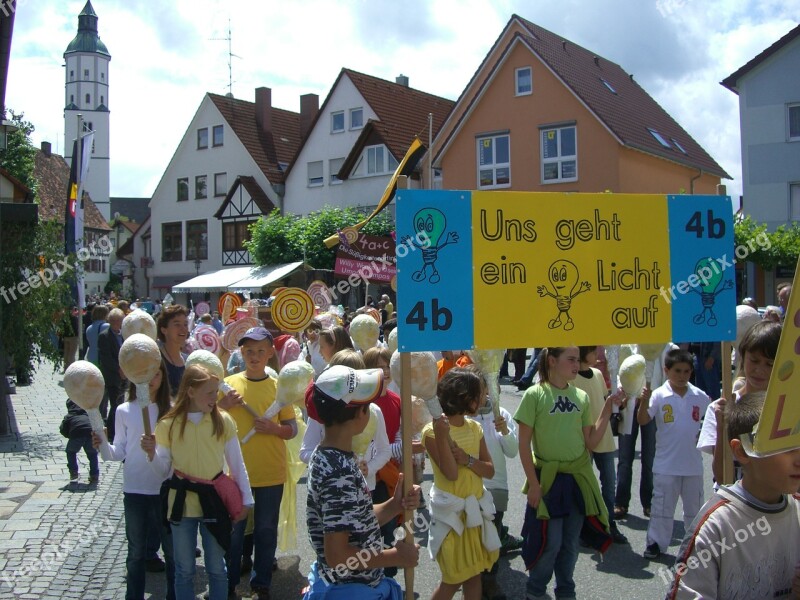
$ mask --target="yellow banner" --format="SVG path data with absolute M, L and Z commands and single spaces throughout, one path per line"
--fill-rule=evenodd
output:
M 798 368 L 798 354 L 800 354 L 800 294 L 795 286 L 792 290 L 785 317 L 778 349 L 770 379 L 758 430 L 755 437 L 753 448 L 757 454 L 764 455 L 776 454 L 782 451 L 800 447 L 800 368 Z M 797 281 L 800 273 L 800 261 L 798 261 L 794 280 Z
M 527 347 L 532 339 L 541 346 L 561 346 L 573 344 L 577 340 L 595 340 L 596 344 L 643 343 L 658 343 L 672 336 L 671 306 L 659 298 L 659 290 L 670 283 L 670 247 L 667 206 L 663 195 L 587 194 L 532 194 L 509 192 L 472 192 L 472 219 L 474 311 L 476 315 L 492 315 L 491 319 L 475 319 L 475 345 L 480 348 Z

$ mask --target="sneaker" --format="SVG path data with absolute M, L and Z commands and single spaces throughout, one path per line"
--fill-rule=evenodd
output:
M 610 532 L 612 539 L 615 544 L 627 544 L 628 540 L 626 536 L 620 532 L 616 524 L 617 523 L 612 523 L 610 527 Z
M 145 560 L 145 572 L 155 573 L 164 572 L 166 568 L 163 560 L 158 557 L 156 557 L 149 559 Z
M 70 483 L 73 484 L 78 483 L 79 479 L 79 473 L 76 471 L 70 471 L 69 476 L 70 474 Z
M 94 485 L 98 483 L 99 481 L 99 475 L 90 475 L 88 482 L 90 485 Z
M 521 549 L 523 544 L 523 540 L 521 537 L 517 537 L 513 535 L 507 534 L 502 538 L 501 542 L 500 555 L 503 556 L 509 553 L 517 551 Z
M 650 560 L 655 559 L 659 557 L 661 553 L 660 549 L 657 543 L 649 544 L 643 554 L 643 557 Z
M 628 513 L 628 507 L 614 506 L 614 518 L 617 520 L 626 518 Z

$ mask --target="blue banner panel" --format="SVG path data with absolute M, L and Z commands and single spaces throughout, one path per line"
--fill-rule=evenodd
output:
M 672 304 L 672 341 L 677 342 L 713 342 L 734 340 L 736 336 L 736 303 L 733 217 L 730 198 L 725 196 L 668 195 L 671 277 L 670 287 L 660 289 L 661 300 Z
M 473 343 L 474 327 L 472 277 L 472 230 L 471 191 L 397 190 L 396 205 L 398 349 L 404 352 L 470 349 Z

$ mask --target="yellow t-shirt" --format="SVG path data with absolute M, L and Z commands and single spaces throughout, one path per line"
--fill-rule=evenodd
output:
M 248 442 L 242 445 L 242 452 L 245 466 L 247 470 L 251 487 L 265 487 L 285 483 L 287 475 L 287 463 L 285 441 L 277 436 L 268 434 L 256 433 Z M 242 372 L 226 377 L 225 382 L 235 389 L 248 405 L 259 415 L 263 415 L 267 408 L 274 403 L 276 395 L 276 380 L 271 377 L 258 381 L 248 380 Z M 240 441 L 253 428 L 254 418 L 250 412 L 241 406 L 232 407 L 228 413 L 236 423 Z M 281 421 L 291 421 L 295 419 L 293 407 L 287 405 L 272 420 L 277 423 Z
M 595 368 L 591 368 L 592 378 L 587 378 L 580 374 L 572 382 L 576 388 L 584 391 L 589 396 L 592 423 L 594 423 L 601 414 L 605 404 L 605 399 L 607 392 L 604 379 L 601 372 Z M 614 452 L 616 447 L 610 425 L 608 425 L 603 436 L 593 452 L 601 453 Z
M 218 438 L 213 432 L 213 423 L 210 414 L 205 414 L 197 424 L 188 419 L 182 437 L 180 429 L 183 418 L 169 418 L 159 421 L 155 430 L 157 444 L 170 450 L 174 469 L 193 477 L 210 480 L 223 470 L 225 444 L 236 435 L 236 426 L 232 418 L 221 410 L 224 426 L 223 436 Z M 203 513 L 196 493 L 189 491 L 186 496 L 183 517 L 202 517 Z M 169 499 L 169 515 L 171 513 L 175 490 L 170 490 Z

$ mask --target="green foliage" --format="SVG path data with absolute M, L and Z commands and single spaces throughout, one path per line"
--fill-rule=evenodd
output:
M 121 275 L 113 273 L 111 273 L 109 279 L 104 288 L 104 292 L 108 294 L 114 292 L 118 297 L 121 294 L 123 285 L 123 280 Z
M 778 266 L 794 267 L 800 254 L 800 224 L 794 222 L 780 226 L 773 232 L 768 232 L 766 225 L 755 221 L 751 217 L 747 216 L 734 223 L 734 241 L 736 247 L 747 247 L 749 252 L 745 260 L 754 263 L 765 270 L 771 270 Z
M 33 174 L 35 161 L 36 149 L 29 139 L 34 127 L 30 122 L 25 121 L 22 113 L 17 114 L 9 109 L 10 120 L 18 129 L 9 134 L 7 140 L 7 148 L 0 151 L 0 167 L 4 168 L 13 176 L 22 182 L 35 196 L 37 184 Z
M 251 226 L 251 240 L 245 244 L 257 265 L 272 265 L 304 260 L 314 268 L 321 269 L 334 269 L 336 248 L 329 249 L 324 244 L 325 239 L 343 229 L 354 225 L 364 219 L 369 212 L 352 207 L 343 208 L 326 207 L 302 217 L 294 215 L 281 215 L 277 209 Z M 361 230 L 365 234 L 384 236 L 389 235 L 394 229 L 394 223 L 390 213 L 383 211 Z

